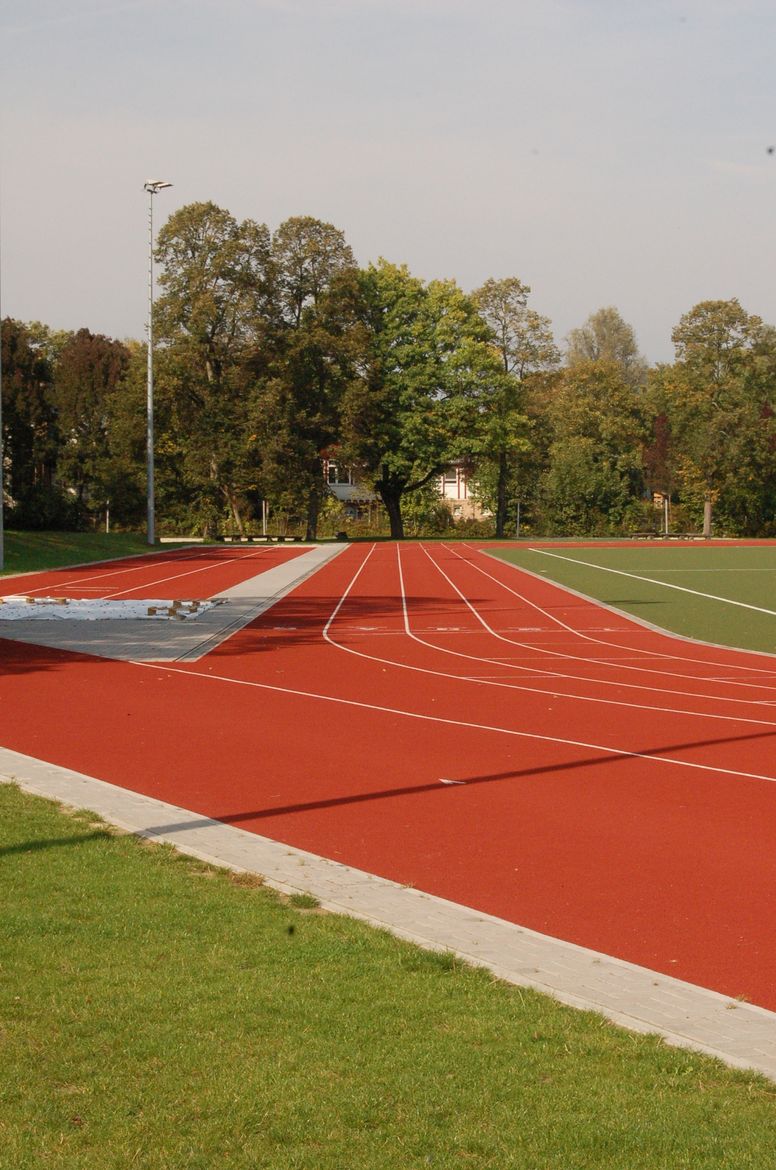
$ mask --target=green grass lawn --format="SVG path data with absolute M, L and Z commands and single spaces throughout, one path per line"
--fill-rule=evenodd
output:
M 120 533 L 88 532 L 82 533 L 5 531 L 4 536 L 4 574 L 28 572 L 113 558 L 150 551 L 145 535 L 138 533 Z
M 757 1170 L 776 1165 L 776 1084 L 614 1027 L 592 1014 L 580 1013 L 348 919 L 295 906 L 246 878 L 210 868 L 163 847 L 113 833 L 88 813 L 66 814 L 47 802 L 0 784 L 0 964 L 0 1167 L 16 1170 L 126 1170 L 390 1170 L 467 1167 L 501 1170 Z
M 776 542 L 768 546 L 716 547 L 696 544 L 667 547 L 627 544 L 614 548 L 595 547 L 571 548 L 559 544 L 548 549 L 529 545 L 491 550 L 494 555 L 666 629 L 704 641 L 776 653 Z

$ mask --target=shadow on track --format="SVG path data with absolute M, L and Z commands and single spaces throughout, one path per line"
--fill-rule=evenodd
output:
M 604 755 L 590 756 L 563 763 L 542 765 L 469 777 L 454 776 L 457 784 L 449 787 L 438 780 L 428 783 L 398 787 L 242 812 L 219 814 L 201 821 L 157 826 L 147 830 L 149 836 L 204 827 L 212 820 L 234 825 L 245 822 L 383 800 L 406 796 L 415 796 L 432 792 L 448 795 L 459 786 L 463 788 L 509 780 L 570 772 L 591 767 L 600 767 L 633 759 L 633 753 L 621 752 Z M 776 732 L 767 732 L 664 745 L 640 750 L 639 755 L 659 760 L 667 753 L 676 753 L 695 748 L 758 740 L 776 737 Z
M 289 596 L 245 626 L 236 629 L 204 654 L 200 662 L 270 652 L 295 646 L 325 645 L 321 633 L 340 599 L 335 596 L 300 598 Z M 65 649 L 56 643 L 58 621 L 42 622 L 38 626 L 51 625 L 51 645 L 0 636 L 0 677 L 61 669 L 76 660 L 80 665 L 98 666 L 117 661 L 167 661 L 150 654 L 142 655 L 126 649 L 121 640 L 121 622 L 82 622 L 78 650 Z M 336 640 L 347 645 L 349 637 L 369 632 L 401 633 L 403 629 L 401 599 L 391 595 L 349 598 L 339 614 L 335 626 Z M 458 619 L 451 618 L 448 599 L 439 597 L 408 598 L 414 621 L 433 623 L 435 618 L 446 626 Z M 159 635 L 157 644 L 161 650 L 165 645 L 160 628 L 169 625 L 149 619 L 148 633 L 143 636 L 143 647 L 153 644 L 154 632 Z M 117 651 L 114 656 L 110 654 L 110 631 L 106 634 L 106 626 L 115 626 Z M 197 630 L 196 619 L 189 619 L 185 629 Z M 90 634 L 94 640 L 94 653 L 88 652 Z M 212 639 L 203 635 L 203 647 Z M 173 666 L 178 659 L 171 657 L 168 662 Z
M 213 657 L 222 658 L 289 648 L 296 645 L 306 646 L 323 644 L 323 630 L 338 602 L 338 597 L 296 598 L 292 596 L 281 601 L 211 651 Z M 404 633 L 402 604 L 399 596 L 387 595 L 349 598 L 338 614 L 332 629 L 333 639 L 347 645 L 349 637 L 372 633 L 400 634 Z M 450 615 L 449 599 L 441 597 L 408 597 L 407 601 L 413 621 L 432 622 L 436 617 L 447 629 L 459 619 Z

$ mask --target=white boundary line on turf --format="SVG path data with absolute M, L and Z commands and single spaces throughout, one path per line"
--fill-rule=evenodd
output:
M 484 557 L 519 574 L 524 574 L 539 582 L 551 585 L 561 591 L 593 604 L 630 624 L 664 636 L 668 639 L 703 649 L 714 649 L 737 655 L 757 657 L 776 661 L 776 652 L 748 648 L 707 641 L 674 631 L 586 594 L 579 590 L 559 582 L 553 578 L 500 557 L 492 547 L 484 548 L 476 546 L 474 550 Z M 759 671 L 770 679 L 776 679 L 776 665 L 772 668 L 731 664 L 698 659 L 687 656 L 665 654 L 630 646 L 630 650 L 641 655 L 664 658 L 681 662 L 697 663 L 744 671 Z M 594 642 L 620 650 L 627 647 L 584 635 Z
M 574 557 L 560 555 L 541 548 L 529 547 L 528 551 L 542 555 L 611 573 L 691 594 L 695 596 L 718 601 L 730 605 L 762 613 L 776 617 L 776 611 L 742 602 L 732 599 L 710 594 L 671 583 L 657 580 L 634 573 L 603 566 Z
M 497 978 L 547 994 L 571 1007 L 598 1012 L 614 1023 L 639 1033 L 658 1034 L 671 1045 L 709 1054 L 734 1067 L 754 1070 L 776 1081 L 776 1013 L 575 944 L 570 943 L 319 856 L 83 774 L 0 747 L 0 782 L 15 783 L 25 792 L 98 814 L 110 823 L 141 838 L 173 845 L 180 852 L 221 868 L 260 874 L 269 886 L 285 893 L 304 892 L 315 896 L 323 909 L 356 918 L 422 947 L 453 954 L 470 964 L 490 970 Z

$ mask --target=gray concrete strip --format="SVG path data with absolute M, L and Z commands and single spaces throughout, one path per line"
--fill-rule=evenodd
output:
M 222 603 L 185 621 L 162 622 L 149 619 L 101 620 L 88 621 L 64 619 L 54 622 L 26 620 L 0 621 L 0 637 L 41 646 L 114 659 L 168 662 L 197 660 L 268 609 L 345 548 L 344 544 L 312 546 L 300 555 L 257 575 L 218 595 Z
M 217 597 L 235 600 L 249 599 L 263 602 L 266 608 L 278 598 L 315 572 L 321 566 L 343 551 L 345 543 L 308 546 L 303 554 L 280 564 L 219 593 Z
M 304 892 L 314 895 L 325 909 L 358 918 L 426 948 L 450 952 L 510 983 L 534 988 L 576 1008 L 594 1011 L 635 1032 L 659 1034 L 670 1044 L 707 1053 L 735 1067 L 754 1070 L 776 1081 L 776 1013 L 540 933 L 269 839 L 103 781 L 5 749 L 0 749 L 0 780 L 19 784 L 22 790 L 95 812 L 116 826 L 143 837 L 172 844 L 182 852 L 218 866 L 260 874 L 268 885 L 285 893 Z

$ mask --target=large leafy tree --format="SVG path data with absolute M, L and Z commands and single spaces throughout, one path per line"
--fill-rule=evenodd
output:
M 567 364 L 572 367 L 578 364 L 600 361 L 612 362 L 619 367 L 622 377 L 632 386 L 644 386 L 649 366 L 639 352 L 634 330 L 622 317 L 616 308 L 611 306 L 602 308 L 591 314 L 581 327 L 571 330 L 567 339 Z
M 386 508 L 393 538 L 403 538 L 402 499 L 426 485 L 451 461 L 470 455 L 478 421 L 478 404 L 498 373 L 485 326 L 473 302 L 452 282 L 423 283 L 403 267 L 381 261 L 360 272 L 350 288 L 353 319 L 350 356 L 351 377 L 342 399 L 342 432 L 345 456 L 370 480 Z
M 118 394 L 125 378 L 129 364 L 129 351 L 123 343 L 89 331 L 84 328 L 73 334 L 61 348 L 56 362 L 53 393 L 59 432 L 62 440 L 58 468 L 59 477 L 74 493 L 80 505 L 92 512 L 106 502 L 104 476 L 110 476 L 109 420 L 111 398 Z
M 252 352 L 264 342 L 273 314 L 273 277 L 269 229 L 250 220 L 239 222 L 230 213 L 210 202 L 187 205 L 172 215 L 158 235 L 157 258 L 164 267 L 160 280 L 163 292 L 156 306 L 155 333 L 163 348 L 160 358 L 161 414 L 167 425 L 160 435 L 160 461 L 171 460 L 180 465 L 180 475 L 206 533 L 212 535 L 225 508 L 238 528 L 243 531 L 245 492 L 255 483 L 255 468 L 250 465 L 244 365 Z
M 664 477 L 676 487 L 697 523 L 705 504 L 708 513 L 712 503 L 724 522 L 743 532 L 759 531 L 772 520 L 776 492 L 774 404 L 774 380 L 776 376 L 776 333 L 754 315 L 747 313 L 736 299 L 700 302 L 682 317 L 672 333 L 676 354 L 675 364 L 658 369 L 651 382 L 650 399 L 654 415 L 664 421 L 665 438 Z
M 531 374 L 556 368 L 560 361 L 560 354 L 555 344 L 549 319 L 528 308 L 529 287 L 516 278 L 490 279 L 473 294 L 476 305 L 489 330 L 491 342 L 500 367 L 499 376 L 494 377 L 490 392 L 482 397 L 478 432 L 477 475 L 481 496 L 495 508 L 495 536 L 503 538 L 509 509 L 521 497 L 527 456 L 531 448 L 529 423 L 525 410 L 524 382 Z
M 307 310 L 315 308 L 330 287 L 333 279 L 340 273 L 355 266 L 354 257 L 342 231 L 333 225 L 310 216 L 296 216 L 285 220 L 274 233 L 272 239 L 272 255 L 276 273 L 278 309 L 284 324 L 292 328 L 300 328 Z
M 565 372 L 547 405 L 552 437 L 549 453 L 549 465 L 542 477 L 541 488 L 547 525 L 555 531 L 581 533 L 615 531 L 628 524 L 629 517 L 637 514 L 644 487 L 643 472 L 643 446 L 647 433 L 641 393 L 626 379 L 619 364 L 610 360 L 577 362 Z
M 322 455 L 337 439 L 339 420 L 339 396 L 342 383 L 340 357 L 342 332 L 336 289 L 340 280 L 355 269 L 355 260 L 342 232 L 334 226 L 308 216 L 288 218 L 272 236 L 272 261 L 275 280 L 275 299 L 271 345 L 255 355 L 253 366 L 257 389 L 253 414 L 259 445 L 264 487 L 280 507 L 306 514 L 307 539 L 315 539 L 321 501 L 326 490 L 322 473 Z
M 121 380 L 105 398 L 107 456 L 99 469 L 100 494 L 109 505 L 111 520 L 126 526 L 140 525 L 145 517 L 146 505 L 146 405 L 147 350 L 141 342 L 131 340 L 124 343 L 127 353 L 126 370 Z M 164 509 L 167 502 L 165 480 L 157 478 L 156 487 L 157 505 Z
M 23 525 L 37 527 L 60 523 L 61 501 L 54 485 L 59 439 L 56 426 L 56 413 L 51 393 L 52 371 L 49 357 L 33 330 L 13 318 L 4 318 L 1 326 L 2 362 L 2 411 L 4 471 L 3 480 L 4 491 L 12 508 L 12 520 Z

